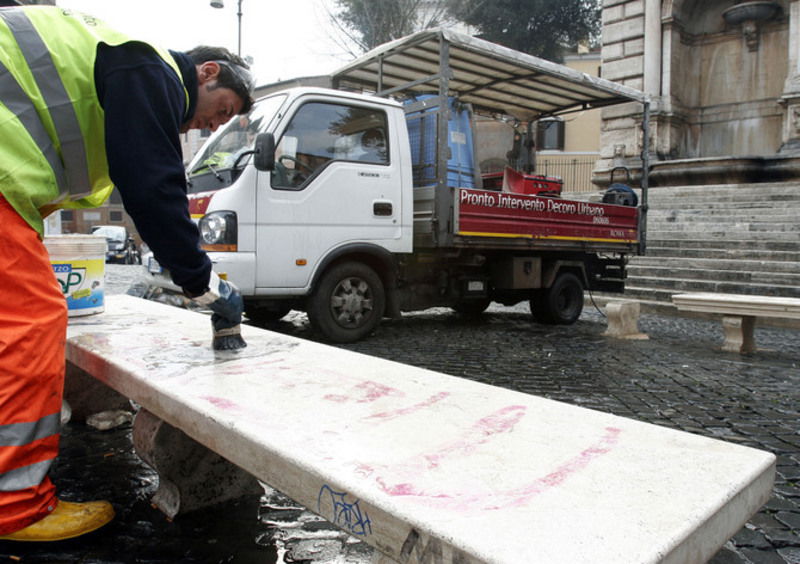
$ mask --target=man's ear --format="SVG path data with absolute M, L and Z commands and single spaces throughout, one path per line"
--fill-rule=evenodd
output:
M 218 76 L 220 68 L 219 64 L 213 61 L 208 61 L 196 66 L 199 86 L 216 79 Z

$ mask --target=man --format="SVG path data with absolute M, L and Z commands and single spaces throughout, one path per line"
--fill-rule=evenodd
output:
M 191 128 L 215 129 L 234 115 L 247 112 L 252 104 L 253 81 L 241 59 L 221 48 L 198 48 L 186 53 L 166 51 L 129 38 L 89 16 L 52 6 L 0 8 L 0 270 L 6 278 L 0 287 L 0 540 L 49 541 L 75 537 L 99 528 L 114 518 L 109 502 L 70 503 L 58 500 L 46 472 L 57 455 L 64 372 L 66 307 L 42 242 L 44 217 L 59 208 L 81 208 L 101 205 L 115 185 L 141 236 L 187 294 L 213 309 L 212 323 L 222 347 L 244 346 L 238 331 L 242 310 L 242 299 L 236 288 L 217 277 L 199 243 L 198 231 L 189 216 L 179 134 Z

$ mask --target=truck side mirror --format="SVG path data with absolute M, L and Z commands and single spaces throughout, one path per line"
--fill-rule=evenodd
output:
M 274 156 L 275 150 L 275 139 L 273 133 L 261 133 L 256 137 L 255 144 L 254 166 L 258 171 L 272 171 L 275 167 L 275 160 Z

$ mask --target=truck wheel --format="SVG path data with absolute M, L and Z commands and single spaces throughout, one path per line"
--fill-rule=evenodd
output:
M 535 320 L 543 324 L 558 325 L 569 325 L 575 323 L 580 316 L 583 308 L 583 287 L 579 278 L 574 274 L 566 272 L 559 275 L 553 285 L 549 288 L 538 290 L 530 301 L 531 312 Z
M 307 310 L 311 325 L 331 341 L 342 343 L 354 342 L 366 336 L 376 328 L 383 316 L 385 305 L 385 295 L 383 285 L 380 278 L 373 269 L 362 263 L 354 262 L 346 262 L 334 266 L 324 274 L 316 290 L 310 297 Z
M 489 299 L 476 299 L 472 300 L 464 300 L 457 303 L 452 306 L 452 309 L 456 312 L 462 315 L 471 317 L 480 315 L 487 309 L 491 302 Z

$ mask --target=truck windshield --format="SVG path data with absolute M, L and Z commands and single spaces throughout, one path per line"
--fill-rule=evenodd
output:
M 189 192 L 195 192 L 219 189 L 229 185 L 237 178 L 238 172 L 250 159 L 256 135 L 265 130 L 286 98 L 283 93 L 263 99 L 256 103 L 248 114 L 234 117 L 214 134 L 192 160 L 188 168 Z M 205 175 L 211 178 L 205 179 Z

